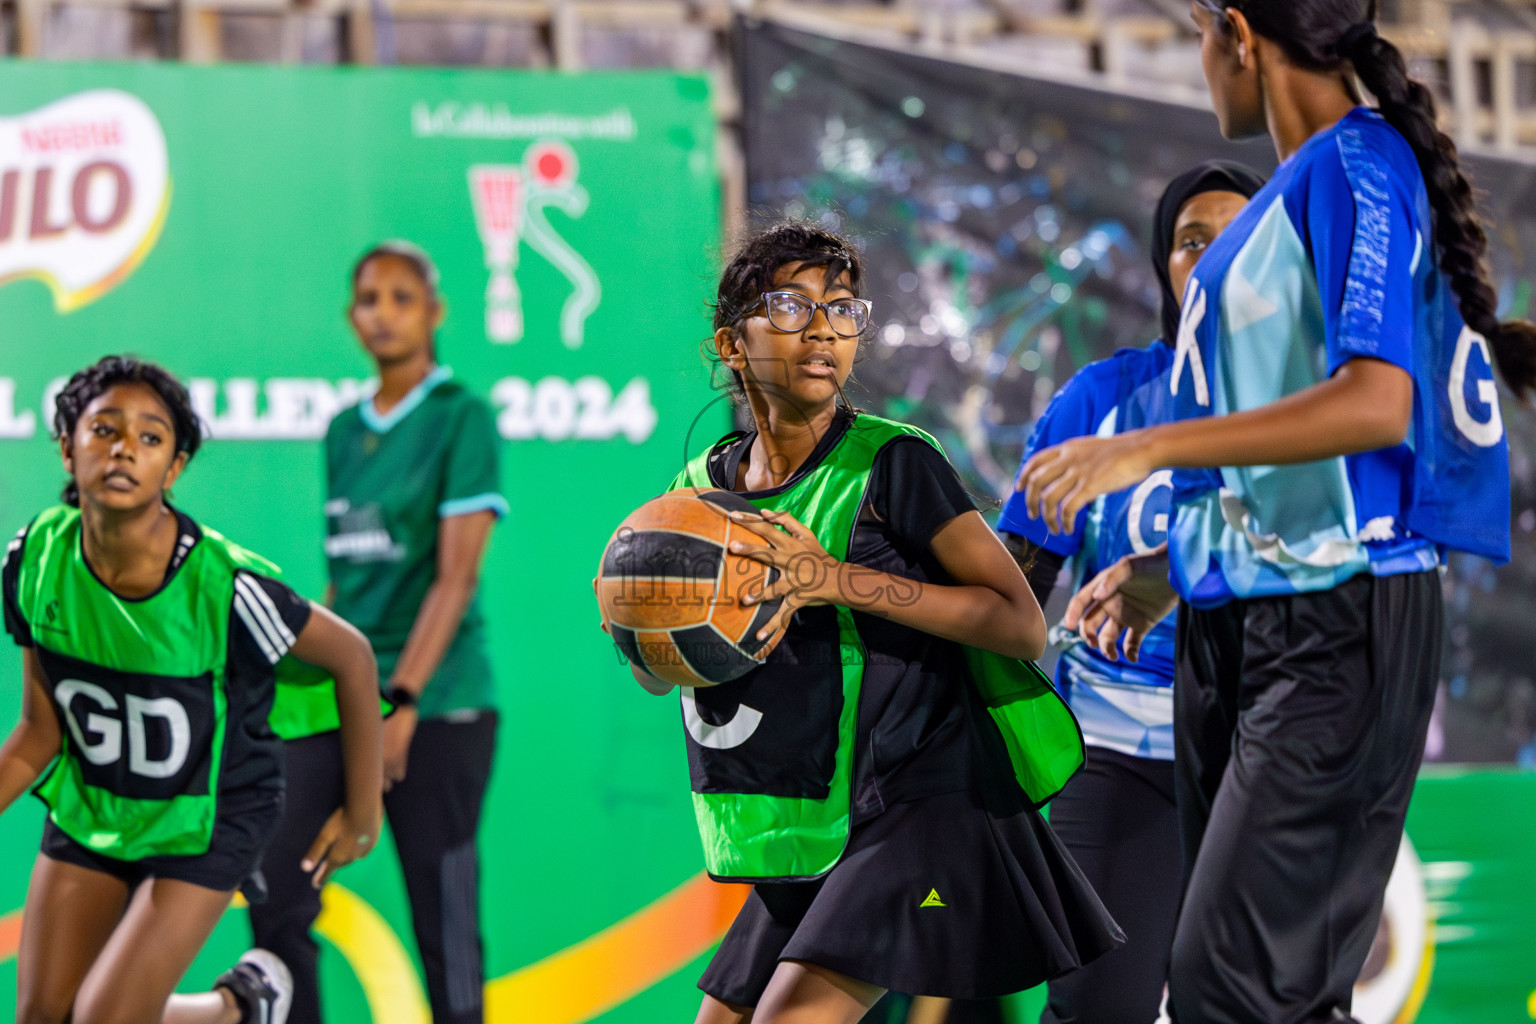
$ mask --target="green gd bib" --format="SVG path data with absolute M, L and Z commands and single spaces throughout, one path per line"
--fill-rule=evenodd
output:
M 864 651 L 850 608 L 836 606 L 842 691 L 836 753 L 824 800 L 746 792 L 693 792 L 694 804 L 709 873 L 716 878 L 736 880 L 814 878 L 830 870 L 842 856 L 850 832 L 852 771 Z M 1084 763 L 1083 739 L 1074 716 L 1036 665 L 972 648 L 964 648 L 974 684 L 1006 746 L 1018 785 L 1035 807 L 1053 798 Z M 942 451 L 936 440 L 915 427 L 861 413 L 821 463 L 784 492 L 764 498 L 748 497 L 763 511 L 787 512 L 808 527 L 833 557 L 845 562 L 877 453 L 898 437 L 917 436 Z M 692 460 L 670 489 L 710 488 L 707 451 Z

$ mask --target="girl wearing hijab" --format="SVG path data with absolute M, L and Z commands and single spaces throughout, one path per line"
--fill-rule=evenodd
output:
M 1174 797 L 1173 738 L 1174 619 L 1170 616 L 1122 659 L 1079 641 L 1062 652 L 1055 681 L 1080 721 L 1088 750 L 1085 768 L 1052 804 L 1051 823 L 1127 935 L 1127 945 L 1051 983 L 1043 1024 L 1150 1024 L 1158 1015 L 1179 902 L 1180 848 Z M 1200 255 L 1263 184 L 1262 176 L 1238 164 L 1216 161 L 1199 164 L 1170 183 L 1157 205 L 1151 258 L 1162 290 L 1162 338 L 1143 349 L 1124 349 L 1077 372 L 1055 397 L 1032 433 L 1026 456 L 1075 437 L 1113 434 L 1157 421 L 1166 404 L 1183 289 Z M 1166 544 L 1171 497 L 1168 472 L 1157 473 L 1082 510 L 1073 533 L 1051 535 L 1042 520 L 1029 518 L 1021 494 L 1006 505 L 998 529 L 1027 572 L 1036 597 L 1044 608 L 1063 562 L 1073 558 L 1075 582 L 1091 579 L 1124 555 L 1146 553 Z

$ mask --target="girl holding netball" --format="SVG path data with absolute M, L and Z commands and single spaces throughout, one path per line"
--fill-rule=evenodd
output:
M 1125 626 L 1138 633 L 1179 599 L 1175 767 L 1188 882 L 1170 960 L 1170 1004 L 1178 1024 L 1239 1020 L 1293 1022 L 1348 1019 L 1352 984 L 1371 945 L 1422 751 L 1438 675 L 1442 611 L 1437 567 L 1448 549 L 1508 559 L 1508 453 L 1492 380 L 1494 366 L 1518 394 L 1536 387 L 1536 327 L 1500 321 L 1483 266 L 1486 238 L 1452 142 L 1438 131 L 1430 91 L 1407 76 L 1401 54 L 1374 29 L 1375 4 L 1366 0 L 1199 0 L 1194 6 L 1206 76 L 1224 133 L 1231 139 L 1269 133 L 1283 165 L 1198 264 L 1186 289 L 1170 388 L 1176 422 L 1106 438 L 1070 441 L 1033 457 L 1020 479 L 1029 508 L 1057 530 L 1068 529 L 1082 506 L 1170 466 L 1177 508 L 1166 558 L 1173 589 L 1146 558 L 1114 566 L 1087 588 L 1071 610 L 1082 631 L 1107 648 Z M 1378 110 L 1361 105 L 1356 79 L 1378 100 Z
M 1174 622 L 1170 617 L 1146 637 L 1134 662 L 1106 655 L 1085 642 L 1066 647 L 1058 663 L 1056 682 L 1082 725 L 1087 746 L 1087 766 L 1051 805 L 1051 824 L 1127 934 L 1126 946 L 1050 984 L 1045 1024 L 1150 1024 L 1159 1014 L 1179 899 L 1180 861 L 1178 822 L 1174 802 L 1173 728 Z M 1241 165 L 1213 161 L 1196 166 L 1173 181 L 1164 192 L 1154 218 L 1153 266 L 1162 288 L 1162 339 L 1143 349 L 1124 349 L 1079 371 L 1059 391 L 1032 433 L 1026 456 L 1068 439 L 1136 429 L 1165 415 L 1182 292 L 1198 259 L 1265 180 Z M 1051 534 L 1040 520 L 1028 517 L 1022 495 L 1015 495 L 1004 509 L 997 529 L 1024 566 L 1043 608 L 1064 560 L 1072 559 L 1075 580 L 1090 579 L 1125 555 L 1149 553 L 1166 543 L 1171 499 L 1170 474 L 1162 471 L 1083 509 L 1070 534 Z
M 1022 989 L 1093 959 L 1119 942 L 1118 930 L 1049 828 L 1013 785 L 1006 754 L 970 688 L 967 649 L 1030 659 L 1045 649 L 1045 622 L 1020 570 L 978 513 L 936 443 L 914 428 L 857 412 L 838 400 L 870 317 L 861 261 L 845 238 L 813 227 L 790 223 L 751 238 L 727 268 L 718 290 L 714 346 L 752 417 L 754 430 L 730 435 L 696 458 L 676 484 L 737 492 L 762 512 L 735 514 L 753 538 L 732 548 L 784 574 L 748 601 L 781 603 L 760 634 L 785 633 L 765 664 L 732 683 L 683 691 L 690 769 L 709 870 L 716 877 L 755 882 L 754 890 L 702 978 L 702 1022 L 857 1022 L 885 989 L 947 997 L 990 997 Z M 636 676 L 653 691 L 668 689 L 636 667 Z
M 436 268 L 425 252 L 410 243 L 390 242 L 372 248 L 352 267 L 350 325 L 379 376 L 377 392 L 333 418 L 326 439 L 326 541 L 331 607 L 369 637 L 394 710 L 384 724 L 386 810 L 401 862 L 435 1024 L 473 1024 L 483 1018 L 483 974 L 476 837 L 493 758 L 497 721 L 494 686 L 477 594 L 480 567 L 492 527 L 508 506 L 499 492 L 497 440 L 488 406 L 437 362 L 435 335 L 444 315 Z M 318 947 L 309 931 L 320 910 L 320 895 L 299 866 L 305 835 L 340 798 L 341 749 L 327 719 L 293 702 L 281 725 L 294 778 L 306 779 L 304 792 L 294 794 L 263 870 L 273 897 L 251 911 L 256 943 L 281 955 L 294 971 L 294 1024 L 319 1024 Z
M 287 1006 L 286 970 L 272 954 L 253 950 L 206 995 L 171 996 L 243 880 L 253 872 L 281 813 L 284 788 L 282 752 L 268 724 L 278 661 L 290 654 L 333 675 L 345 762 L 345 800 L 310 836 L 306 851 L 316 882 L 371 849 L 379 829 L 380 733 L 373 654 L 359 632 L 274 579 L 275 567 L 172 508 L 166 494 L 200 446 L 201 431 L 184 386 L 157 366 L 126 357 L 109 357 L 73 375 L 56 400 L 55 429 L 70 479 L 63 505 L 43 511 L 9 544 L 3 568 L 4 625 L 24 651 L 23 713 L 0 753 L 0 810 L 33 784 L 49 811 L 25 906 L 18 959 L 18 1020 L 33 1024 L 149 1024 L 163 1019 L 176 1024 L 281 1023 Z

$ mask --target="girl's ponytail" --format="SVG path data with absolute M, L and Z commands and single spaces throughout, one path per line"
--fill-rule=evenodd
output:
M 1337 46 L 1338 57 L 1351 63 L 1364 86 L 1377 98 L 1381 115 L 1408 141 L 1418 160 L 1434 214 L 1434 228 L 1440 263 L 1456 296 L 1462 317 L 1471 328 L 1487 340 L 1499 373 L 1518 397 L 1536 389 L 1536 325 L 1528 321 L 1499 321 L 1497 314 L 1497 294 L 1489 282 L 1485 261 L 1489 241 L 1476 211 L 1472 188 L 1463 172 L 1454 142 L 1437 127 L 1435 103 L 1429 89 L 1409 76 L 1402 55 L 1392 43 L 1380 36 L 1370 22 L 1363 22 L 1346 31 Z
M 1437 128 L 1435 99 L 1427 88 L 1409 76 L 1402 54 L 1376 31 L 1377 0 L 1196 0 L 1224 20 L 1229 9 L 1241 12 L 1256 33 L 1279 44 L 1295 65 L 1318 72 L 1345 72 L 1351 66 L 1367 89 L 1377 98 L 1381 115 L 1407 140 L 1417 158 L 1433 212 L 1435 241 L 1441 269 L 1447 275 L 1465 323 L 1486 339 L 1499 375 L 1519 397 L 1536 391 L 1536 325 L 1526 321 L 1500 322 L 1497 315 L 1497 295 L 1489 280 L 1485 263 L 1488 241 L 1454 143 Z

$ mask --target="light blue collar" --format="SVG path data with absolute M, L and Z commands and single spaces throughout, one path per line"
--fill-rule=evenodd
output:
M 453 371 L 449 366 L 438 366 L 414 387 L 387 413 L 379 413 L 375 407 L 372 394 L 359 404 L 359 413 L 364 425 L 376 433 L 386 433 L 417 408 L 436 387 L 452 377 Z

